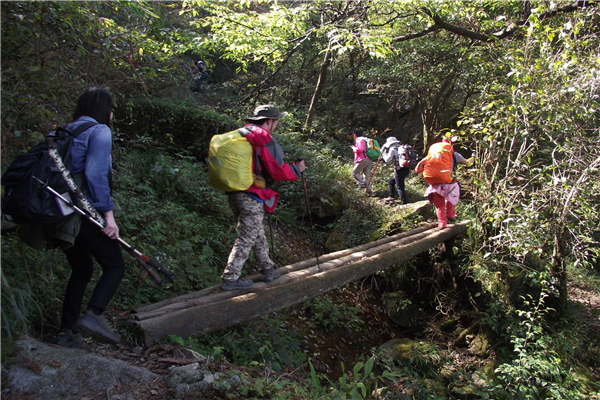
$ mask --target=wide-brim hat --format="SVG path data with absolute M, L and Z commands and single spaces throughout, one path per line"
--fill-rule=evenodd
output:
M 256 107 L 254 111 L 254 115 L 246 118 L 246 120 L 257 121 L 265 119 L 280 119 L 289 114 L 286 112 L 281 112 L 273 105 L 261 105 Z
M 393 143 L 398 143 L 399 141 L 394 137 L 388 137 L 385 144 L 388 145 L 392 144 Z

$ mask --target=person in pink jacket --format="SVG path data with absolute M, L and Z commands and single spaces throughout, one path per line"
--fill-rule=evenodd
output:
M 366 189 L 367 195 L 372 193 L 369 181 L 371 173 L 372 161 L 367 157 L 366 153 L 367 149 L 365 137 L 362 137 L 362 130 L 358 129 L 354 129 L 350 135 L 353 139 L 354 143 L 351 147 L 354 153 L 354 166 L 352 172 L 352 176 L 360 189 Z
M 227 192 L 229 205 L 237 219 L 237 238 L 228 259 L 227 264 L 221 278 L 223 282 L 221 288 L 225 290 L 241 290 L 250 288 L 253 284 L 252 280 L 240 278 L 242 268 L 248 257 L 252 249 L 263 274 L 263 282 L 269 282 L 280 276 L 268 254 L 268 245 L 264 231 L 263 221 L 265 211 L 274 212 L 280 195 L 271 188 L 276 181 L 296 181 L 305 168 L 305 162 L 301 161 L 290 164 L 283 162 L 284 153 L 282 149 L 271 134 L 277 126 L 280 118 L 284 117 L 288 113 L 281 113 L 274 105 L 262 105 L 255 108 L 253 116 L 246 118 L 246 124 L 242 129 L 246 131 L 244 137 L 251 143 L 254 156 L 253 161 L 254 182 L 246 191 Z

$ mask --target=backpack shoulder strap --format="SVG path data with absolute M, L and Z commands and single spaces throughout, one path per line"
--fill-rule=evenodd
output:
M 59 136 L 62 131 L 68 135 L 75 137 L 77 136 L 84 131 L 98 124 L 97 122 L 93 122 L 89 121 L 81 124 L 75 129 L 71 131 L 68 130 L 63 127 L 57 127 L 55 131 L 54 131 L 48 136 Z

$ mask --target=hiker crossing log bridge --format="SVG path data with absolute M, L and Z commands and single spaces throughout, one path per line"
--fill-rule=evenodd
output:
M 356 247 L 320 256 L 318 266 L 315 258 L 279 268 L 281 277 L 269 283 L 261 282 L 262 274 L 248 276 L 256 282 L 249 290 L 225 291 L 216 286 L 132 310 L 135 322 L 142 331 L 146 345 L 151 345 L 158 339 L 172 333 L 185 338 L 193 334 L 207 333 L 249 321 L 264 315 L 311 299 L 351 282 L 365 277 L 385 268 L 410 259 L 419 254 L 464 232 L 470 221 L 465 221 L 440 230 L 436 224 L 432 224 Z

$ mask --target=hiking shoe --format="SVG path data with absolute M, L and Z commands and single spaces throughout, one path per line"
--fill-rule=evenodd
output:
M 447 217 L 447 221 L 451 223 L 455 223 L 456 219 L 456 218 Z
M 86 310 L 82 317 L 76 321 L 76 326 L 81 332 L 90 336 L 95 340 L 102 343 L 117 344 L 121 342 L 121 336 L 112 329 L 106 320 L 105 316 L 103 314 L 99 315 L 95 315 L 91 310 Z
M 272 281 L 277 278 L 280 277 L 280 272 L 276 269 L 273 267 L 263 271 L 263 282 L 267 283 Z
M 228 291 L 235 290 L 243 290 L 248 289 L 253 286 L 253 281 L 251 280 L 243 279 L 241 278 L 235 281 L 223 281 L 221 288 Z
M 54 338 L 53 343 L 63 347 L 78 348 L 82 347 L 83 343 L 83 336 L 79 333 L 73 333 L 71 329 L 64 329 L 59 332 L 57 336 Z

